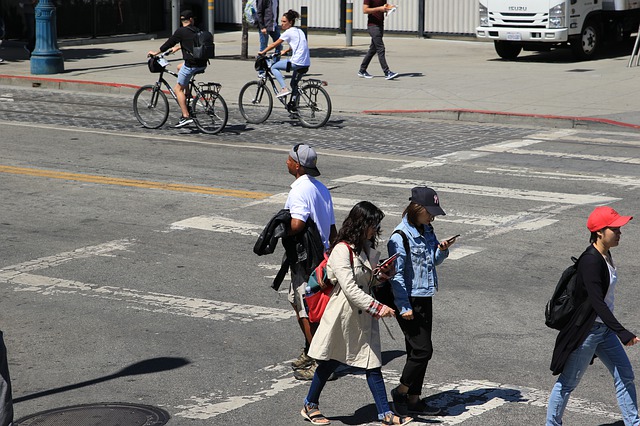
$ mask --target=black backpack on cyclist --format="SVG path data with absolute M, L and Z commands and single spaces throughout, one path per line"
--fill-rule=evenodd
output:
M 192 31 L 196 32 L 193 42 L 193 50 L 194 51 L 190 52 L 193 59 L 198 60 L 206 60 L 214 58 L 214 49 L 213 36 L 211 32 L 205 30 L 201 30 L 197 28 L 190 27 Z

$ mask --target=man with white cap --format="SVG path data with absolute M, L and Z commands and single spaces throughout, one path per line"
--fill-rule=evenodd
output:
M 289 209 L 291 217 L 290 236 L 298 234 L 304 231 L 309 218 L 315 223 L 323 242 L 326 251 L 329 247 L 329 243 L 337 234 L 332 198 L 329 189 L 314 177 L 320 176 L 320 172 L 317 167 L 317 155 L 314 149 L 306 144 L 298 143 L 290 151 L 286 162 L 289 173 L 297 179 L 292 184 L 284 208 Z M 298 321 L 305 338 L 305 348 L 299 358 L 291 364 L 296 371 L 295 377 L 302 380 L 312 380 L 315 369 L 315 361 L 306 355 L 316 326 L 309 322 L 304 302 L 305 287 L 309 277 L 294 273 L 292 268 L 291 284 L 289 294 L 289 300 L 295 310 Z
M 557 337 L 551 364 L 552 374 L 560 374 L 553 388 L 548 404 L 546 426 L 558 426 L 563 424 L 562 417 L 572 391 L 577 387 L 586 369 L 597 355 L 613 376 L 617 400 L 626 426 L 640 426 L 633 369 L 623 346 L 632 346 L 639 342 L 638 338 L 620 324 L 614 315 L 614 293 L 618 277 L 610 252 L 611 248 L 618 246 L 621 234 L 620 228 L 631 220 L 633 216 L 622 216 L 608 205 L 595 208 L 588 218 L 587 227 L 591 233 L 590 240 L 591 244 L 579 258 L 577 268 L 577 283 L 574 297 L 578 307 L 568 324 L 561 329 Z

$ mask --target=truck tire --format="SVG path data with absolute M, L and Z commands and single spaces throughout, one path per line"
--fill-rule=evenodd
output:
M 603 41 L 602 38 L 602 28 L 599 20 L 592 18 L 586 21 L 582 29 L 581 34 L 570 41 L 571 50 L 575 58 L 579 60 L 589 60 L 594 59 Z
M 502 59 L 509 60 L 513 60 L 517 58 L 522 49 L 522 46 L 516 43 L 497 40 L 494 41 L 494 46 L 497 53 Z

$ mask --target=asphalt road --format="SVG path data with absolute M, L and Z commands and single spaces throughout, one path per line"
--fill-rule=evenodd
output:
M 291 144 L 308 141 L 319 149 L 320 179 L 332 189 L 339 224 L 354 203 L 370 199 L 387 213 L 382 232 L 387 237 L 399 219 L 413 185 L 425 184 L 436 188 L 447 215 L 434 223 L 439 237 L 462 234 L 449 259 L 438 269 L 441 287 L 435 299 L 434 357 L 428 369 L 424 394 L 447 415 L 416 421 L 453 426 L 543 424 L 547 398 L 554 380 L 548 369 L 555 333 L 544 326 L 543 309 L 562 270 L 588 245 L 587 216 L 596 204 L 610 204 L 624 215 L 640 212 L 638 197 L 640 144 L 637 134 L 466 123 L 379 116 L 335 116 L 325 130 L 301 129 L 282 115 L 264 125 L 247 127 L 235 116 L 228 131 L 214 137 L 168 128 L 152 131 L 141 129 L 132 117 L 130 99 L 0 87 L 2 220 L 0 324 L 8 346 L 17 418 L 56 407 L 103 402 L 140 403 L 164 408 L 172 415 L 169 425 L 304 425 L 298 412 L 309 383 L 295 381 L 287 363 L 298 355 L 303 342 L 284 293 L 269 288 L 283 253 L 257 258 L 251 249 L 264 224 L 283 204 L 292 179 L 284 165 Z M 620 424 L 611 380 L 604 366 L 596 360 L 576 392 L 565 417 L 567 424 L 596 425 Z M 321 401 L 323 411 L 335 424 L 358 425 L 373 422 L 375 409 L 363 376 L 348 374 L 327 385 Z M 613 253 L 621 275 L 616 294 L 616 315 L 630 330 L 640 331 L 640 314 L 636 308 L 639 228 L 633 221 L 623 229 L 622 243 Z M 382 329 L 387 388 L 396 384 L 403 364 L 402 334 L 396 324 L 387 320 L 392 335 Z M 628 349 L 633 365 L 639 365 L 640 351 Z M 145 368 L 122 370 L 142 361 Z

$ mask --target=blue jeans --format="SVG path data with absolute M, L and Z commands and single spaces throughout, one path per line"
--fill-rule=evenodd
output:
M 335 360 L 317 361 L 317 367 L 307 396 L 304 401 L 305 405 L 312 407 L 318 407 L 320 395 L 329 377 L 341 363 Z M 392 414 L 389 405 L 385 386 L 380 367 L 375 369 L 365 370 L 367 381 L 375 402 L 378 413 L 378 419 L 381 420 L 388 414 Z
M 265 33 L 259 30 L 259 35 L 260 47 L 259 51 L 263 51 L 268 45 L 269 36 L 273 42 L 277 41 L 280 37 L 280 28 L 276 25 L 273 31 L 268 31 Z M 279 55 L 282 49 L 282 45 L 279 45 L 273 50 Z
M 189 82 L 192 76 L 193 75 L 206 69 L 206 67 L 188 67 L 184 62 L 178 73 L 177 83 L 186 88 L 189 84 Z
M 594 354 L 597 355 L 613 376 L 617 400 L 626 426 L 640 426 L 640 419 L 638 415 L 636 391 L 633 370 L 625 350 L 617 336 L 604 324 L 596 322 L 583 343 L 571 353 L 563 370 L 553 388 L 548 404 L 546 426 L 557 426 L 562 425 L 562 416 L 568 402 L 571 393 L 579 383 Z
M 271 66 L 271 70 L 274 76 L 282 88 L 286 87 L 284 79 L 281 70 L 285 70 L 286 72 L 287 67 L 288 59 L 281 59 Z M 291 63 L 291 70 L 293 71 L 302 68 L 306 68 L 303 66 L 296 65 Z

